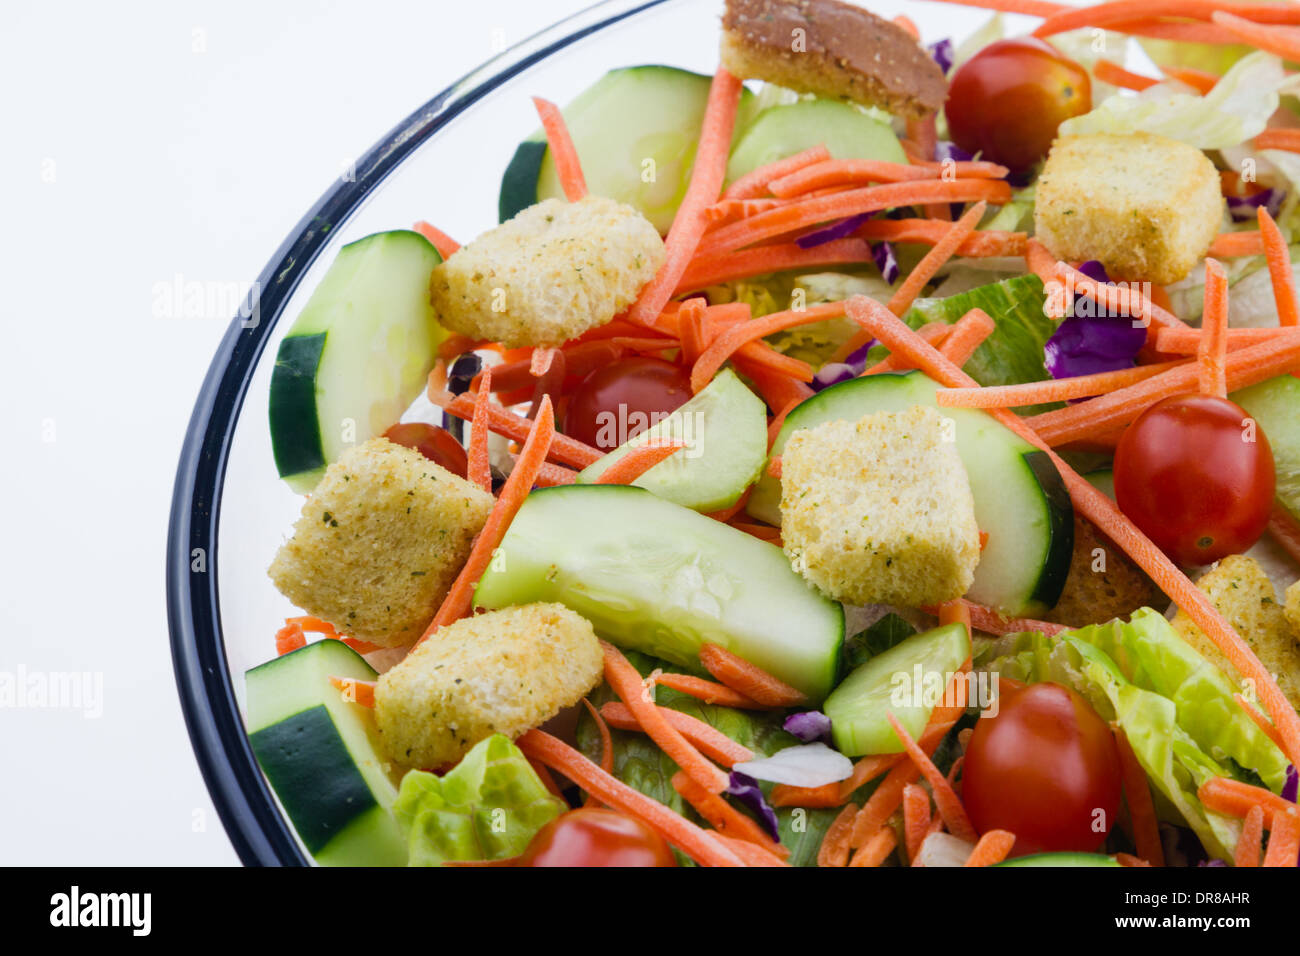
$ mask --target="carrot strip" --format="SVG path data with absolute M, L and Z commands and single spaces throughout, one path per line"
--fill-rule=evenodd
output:
M 341 692 L 345 700 L 370 709 L 374 709 L 374 690 L 377 682 L 364 680 L 331 676 L 329 679 L 331 684 Z
M 783 470 L 782 458 L 779 454 L 770 458 L 766 470 L 766 474 L 779 480 L 782 476 L 782 468 Z
M 1159 83 L 1158 79 L 1133 73 L 1112 61 L 1100 58 L 1093 67 L 1093 74 L 1097 80 L 1121 88 L 1137 91 L 1141 91 Z
M 956 5 L 1045 18 L 1052 16 L 1062 11 L 1072 9 L 1069 5 L 1051 2 L 1047 0 L 941 0 L 945 2 Z
M 918 785 L 909 783 L 903 787 L 903 805 L 905 845 L 909 861 L 915 861 L 931 823 L 930 799 L 928 793 Z
M 555 433 L 549 455 L 564 465 L 584 468 L 603 457 L 603 452 L 563 434 Z M 488 426 L 490 430 L 518 442 L 526 441 L 534 422 L 493 404 L 488 410 Z M 427 396 L 431 402 L 447 412 L 467 420 L 472 419 L 475 403 L 473 398 L 465 395 L 453 396 L 443 391 L 430 391 Z
M 1255 724 L 1280 750 L 1284 750 L 1284 743 L 1276 727 L 1242 694 L 1236 693 L 1233 697 Z
M 1257 231 L 1241 231 L 1222 233 L 1215 237 L 1206 254 L 1219 258 L 1228 258 L 1249 256 L 1263 254 L 1264 248 L 1261 233 Z
M 415 645 L 417 647 L 439 628 L 463 617 L 472 610 L 473 590 L 503 538 L 510 524 L 525 500 L 545 459 L 555 432 L 554 417 L 549 397 L 544 397 L 538 414 L 513 470 L 507 480 L 482 530 L 475 539 L 468 557 L 431 622 Z
M 534 377 L 542 377 L 548 372 L 559 350 L 551 347 L 538 347 L 533 350 L 529 363 L 530 374 Z
M 1267 850 L 1262 867 L 1281 867 L 1294 868 L 1297 864 L 1297 858 L 1300 853 L 1300 817 L 1294 807 L 1285 813 L 1275 814 L 1271 826 Z
M 1150 865 L 1147 861 L 1135 855 L 1124 853 L 1116 853 L 1115 858 L 1116 862 L 1125 867 L 1149 867 Z
M 1229 352 L 1247 346 L 1295 338 L 1300 331 L 1292 327 L 1265 327 L 1263 328 L 1231 328 L 1226 330 L 1226 342 Z M 1160 351 L 1177 354 L 1194 355 L 1199 351 L 1203 338 L 1202 329 L 1190 328 L 1186 329 L 1162 329 L 1156 337 L 1156 346 Z
M 734 326 L 715 339 L 696 362 L 691 371 L 691 384 L 693 392 L 697 393 L 703 389 L 732 354 L 745 345 L 777 332 L 843 315 L 844 302 L 832 302 L 812 306 L 799 310 L 789 310 L 775 313 Z
M 588 698 L 583 697 L 583 703 L 596 725 L 602 743 L 600 767 L 607 773 L 613 774 L 614 770 L 614 758 L 612 738 L 609 727 L 601 711 L 598 711 Z M 639 729 L 639 725 L 629 711 L 629 715 L 635 727 Z
M 653 441 L 631 448 L 620 459 L 609 466 L 596 480 L 595 484 L 629 485 L 633 483 L 646 472 L 687 446 L 684 442 L 673 440 L 671 441 Z
M 1142 18 L 1173 17 L 1207 20 L 1217 11 L 1230 10 L 1254 22 L 1277 24 L 1300 24 L 1300 9 L 1288 9 L 1291 4 L 1255 4 L 1235 3 L 1230 0 L 1116 0 L 1075 10 L 1061 12 L 1049 17 L 1032 35 L 1044 38 L 1063 32 L 1084 27 L 1095 27 Z
M 685 365 L 692 365 L 705 348 L 709 333 L 705 299 L 697 297 L 686 300 L 679 312 L 678 324 L 681 344 L 681 362 Z
M 526 760 L 549 792 L 560 799 L 565 799 L 564 795 L 546 765 L 531 757 L 525 756 Z M 463 862 L 466 866 L 478 864 L 485 865 L 508 865 L 507 859 L 497 861 L 457 861 L 458 864 Z M 588 801 L 595 800 L 588 793 Z
M 688 695 L 709 704 L 716 704 L 741 709 L 764 710 L 769 708 L 722 684 L 690 675 L 665 672 L 657 674 L 654 679 L 655 683 Z
M 814 391 L 803 381 L 751 362 L 745 355 L 743 348 L 732 357 L 732 361 L 737 370 L 751 381 L 770 409 L 784 419 L 780 412 L 786 412 L 812 395 Z M 769 445 L 772 436 L 769 431 Z
M 945 602 L 939 606 L 937 615 L 940 625 L 959 623 L 965 626 L 967 636 L 971 637 L 972 623 L 972 618 L 969 604 L 960 599 Z
M 1262 807 L 1256 805 L 1248 811 L 1234 852 L 1234 867 L 1260 867 L 1263 840 L 1263 827 L 1264 813 Z
M 728 768 L 735 764 L 753 759 L 754 755 L 752 751 L 728 737 L 711 725 L 690 715 L 671 708 L 659 707 L 663 717 L 694 746 L 711 759 Z M 641 730 L 641 726 L 632 712 L 624 703 L 608 702 L 602 706 L 601 713 L 608 725 L 623 730 Z
M 305 646 L 307 642 L 304 632 L 304 628 L 298 623 L 294 621 L 288 621 L 275 633 L 275 643 L 277 656 L 282 656 Z
M 867 243 L 860 239 L 849 238 L 827 242 L 805 249 L 792 242 L 758 247 L 719 255 L 698 257 L 692 261 L 683 274 L 673 294 L 677 295 L 723 283 L 781 271 L 841 264 L 853 264 L 871 261 L 871 250 Z
M 1210 15 L 1211 21 L 1239 41 L 1243 41 L 1265 51 L 1292 61 L 1300 60 L 1300 30 L 1275 26 L 1262 26 L 1220 9 Z
M 848 798 L 839 796 L 840 790 L 839 783 L 831 783 L 816 787 L 804 787 L 782 784 L 774 785 L 768 801 L 773 807 L 796 806 L 808 808 L 828 808 L 843 805 Z
M 743 658 L 716 644 L 706 643 L 701 646 L 699 653 L 700 662 L 714 677 L 727 686 L 761 704 L 772 707 L 792 707 L 808 702 L 805 694 Z
M 426 238 L 435 248 L 443 260 L 448 259 L 462 247 L 458 242 L 426 221 L 421 220 L 414 223 L 414 229 Z
M 968 202 L 985 201 L 1002 204 L 1010 201 L 1011 191 L 1006 182 L 997 180 L 958 179 L 953 181 L 929 180 L 872 186 L 799 201 L 754 216 L 710 233 L 700 245 L 700 253 L 711 255 L 734 250 L 786 233 L 833 220 L 886 209 L 936 202 Z
M 640 819 L 698 863 L 710 866 L 734 866 L 743 865 L 739 858 L 713 835 L 695 825 L 681 815 L 618 780 L 576 750 L 544 731 L 532 728 L 517 739 L 516 744 L 525 754 L 558 771 L 606 804 Z
M 1276 149 L 1294 152 L 1300 152 L 1300 130 L 1292 129 L 1277 128 L 1264 130 L 1255 137 L 1254 146 L 1258 149 Z
M 1165 66 L 1161 69 L 1170 77 L 1180 81 L 1196 90 L 1199 94 L 1204 95 L 1212 91 L 1217 84 L 1219 76 L 1202 70 L 1188 67 Z
M 926 342 L 940 349 L 952 331 L 952 326 L 941 320 L 925 324 L 916 332 Z M 878 363 L 864 370 L 863 375 L 867 376 L 889 371 L 902 371 L 914 368 L 905 356 L 892 353 Z M 842 360 L 838 352 L 832 361 Z M 840 351 L 843 352 L 845 347 L 841 347 Z
M 442 359 L 448 362 L 463 354 L 490 344 L 483 340 L 477 340 L 471 339 L 458 333 L 452 333 L 438 346 L 437 355 Z
M 1124 798 L 1129 810 L 1137 854 L 1154 866 L 1164 866 L 1163 847 L 1158 828 L 1158 822 L 1146 774 L 1136 757 L 1127 736 L 1117 723 L 1112 722 L 1111 728 L 1119 752 Z
M 759 167 L 739 178 L 722 193 L 723 199 L 742 199 L 753 198 L 763 195 L 772 181 L 791 174 L 805 167 L 830 159 L 830 154 L 825 145 L 819 145 L 785 158 Z
M 536 483 L 539 487 L 553 487 L 572 484 L 576 483 L 578 472 L 549 462 L 544 462 L 538 472 Z
M 829 159 L 806 167 L 795 172 L 772 181 L 768 188 L 773 195 L 779 198 L 791 198 L 829 187 L 848 185 L 859 186 L 870 183 L 895 183 L 939 178 L 939 170 L 923 165 L 875 160 L 853 159 Z M 985 176 L 979 178 L 1003 178 L 1000 176 Z M 1006 175 L 1005 167 L 1002 176 Z
M 978 867 L 987 867 L 1003 861 L 1011 851 L 1016 839 L 1014 834 L 1005 830 L 995 829 L 987 832 L 980 837 L 964 866 L 973 868 Z
M 468 450 L 468 463 L 467 476 L 470 481 L 489 493 L 493 490 L 488 447 L 488 417 L 491 398 L 492 368 L 488 366 L 483 370 L 475 400 L 475 407 L 471 423 L 471 437 Z
M 959 367 L 965 364 L 979 347 L 995 329 L 995 322 L 980 308 L 974 308 L 969 311 L 955 324 L 940 348 L 941 353 Z
M 897 843 L 896 833 L 889 827 L 885 826 L 877 830 L 854 854 L 848 865 L 852 867 L 879 867 L 894 849 Z
M 1262 205 L 1258 210 L 1258 221 L 1278 315 L 1280 326 L 1293 328 L 1300 324 L 1300 314 L 1297 310 L 1297 295 L 1289 249 L 1284 238 L 1267 209 Z
M 1251 808 L 1257 806 L 1263 810 L 1265 827 L 1271 829 L 1277 815 L 1289 813 L 1295 809 L 1296 805 L 1264 788 L 1248 784 L 1230 778 L 1214 777 L 1202 784 L 1198 789 L 1197 796 L 1207 808 L 1226 815 L 1244 818 Z
M 817 863 L 819 867 L 843 867 L 847 865 L 851 846 L 851 837 L 854 826 L 854 821 L 859 812 L 856 805 L 850 804 L 845 807 L 828 828 L 818 852 Z
M 854 235 L 859 238 L 870 240 L 884 240 L 903 243 L 913 242 L 933 245 L 949 233 L 950 227 L 944 223 L 928 219 L 909 218 L 897 220 L 891 219 L 872 219 L 865 222 L 855 230 Z M 1025 233 L 996 230 L 975 230 L 962 241 L 956 251 L 958 255 L 969 257 L 1019 256 L 1025 254 L 1027 237 Z
M 913 20 L 905 15 L 901 14 L 893 17 L 893 22 L 910 34 L 913 39 L 919 42 L 921 37 L 919 29 Z
M 1008 408 L 1063 401 L 1103 394 L 1140 382 L 1177 367 L 1187 365 L 1189 360 L 1182 360 L 1135 367 L 1128 369 L 1036 382 L 1003 386 L 987 386 L 978 388 L 938 389 L 937 404 L 941 407 Z M 1185 330 L 1162 330 L 1159 347 L 1164 351 L 1165 334 L 1182 334 Z M 1196 338 L 1197 330 L 1187 329 Z
M 886 718 L 902 742 L 908 755 L 917 766 L 931 787 L 937 809 L 942 816 L 950 833 L 962 839 L 975 840 L 978 836 L 951 784 L 932 762 L 929 756 L 915 741 L 891 711 Z
M 333 624 L 315 616 L 305 615 L 286 619 L 286 624 L 294 623 L 300 626 L 303 631 L 314 633 L 318 633 L 330 638 L 340 639 L 337 631 Z
M 694 780 L 710 793 L 719 793 L 728 786 L 727 776 L 705 757 L 666 719 L 653 701 L 647 699 L 646 686 L 638 673 L 617 648 L 605 641 L 601 641 L 605 664 L 605 679 L 628 707 L 646 734 Z
M 743 86 L 740 80 L 719 66 L 711 84 L 690 181 L 667 237 L 665 259 L 656 275 L 643 289 L 626 316 L 637 325 L 652 326 L 668 301 L 699 246 L 706 226 L 704 208 L 716 200 L 723 184 L 736 116 Z
M 1227 343 L 1228 286 L 1226 272 L 1220 264 L 1212 258 L 1205 261 L 1206 274 L 1202 328 L 1197 354 L 1198 387 L 1201 394 L 1226 399 L 1227 389 L 1225 366 Z
M 1140 320 L 1157 329 L 1167 327 L 1186 327 L 1186 323 L 1169 311 L 1158 306 L 1145 296 L 1134 285 L 1123 286 L 1107 283 L 1099 283 L 1065 263 L 1056 263 L 1056 275 L 1059 281 L 1065 281 L 1067 288 L 1086 295 L 1105 308 L 1117 314 Z M 1029 239 L 1026 247 L 1035 245 L 1037 240 Z
M 785 867 L 790 865 L 785 860 L 751 842 L 724 835 L 715 831 L 705 831 L 714 834 L 715 838 L 725 845 L 748 867 Z
M 725 523 L 729 522 L 746 507 L 753 490 L 752 484 L 740 496 L 732 505 L 714 512 L 705 512 L 705 516 Z
M 543 125 L 560 184 L 568 201 L 575 202 L 587 196 L 587 189 L 578 154 L 560 109 L 553 103 L 539 97 L 532 97 L 533 102 Z
M 1300 524 L 1285 507 L 1275 502 L 1268 525 L 1268 529 L 1274 538 L 1293 559 L 1300 563 Z
M 721 836 L 739 839 L 760 847 L 782 861 L 789 856 L 789 849 L 772 839 L 755 820 L 736 809 L 722 797 L 708 792 L 683 771 L 677 771 L 670 780 L 672 786 Z

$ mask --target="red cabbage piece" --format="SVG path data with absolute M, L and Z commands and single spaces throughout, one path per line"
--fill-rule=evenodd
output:
M 726 792 L 753 811 L 764 830 L 773 840 L 779 841 L 779 829 L 776 815 L 765 799 L 757 780 L 737 771 L 732 771 L 729 776 L 729 784 Z
M 819 711 L 806 711 L 793 714 L 786 718 L 783 725 L 784 730 L 806 743 L 814 742 L 820 740 L 829 740 L 831 731 L 831 718 Z
M 876 339 L 872 340 L 849 355 L 844 362 L 831 363 L 824 366 L 815 374 L 810 386 L 814 391 L 819 391 L 844 381 L 860 376 L 866 367 L 868 351 L 876 344 Z
M 1281 796 L 1285 799 L 1291 802 L 1297 802 L 1298 789 L 1300 791 L 1300 776 L 1293 765 L 1288 765 L 1286 769 L 1286 776 L 1281 792 Z
M 1249 197 L 1241 197 L 1231 196 L 1227 197 L 1227 207 L 1233 221 L 1253 221 L 1257 219 L 1257 210 L 1261 207 L 1266 208 L 1271 216 L 1276 217 L 1280 209 L 1285 195 L 1283 191 L 1272 189 L 1266 189 Z
M 956 162 L 965 162 L 973 159 L 973 154 L 959 147 L 955 143 L 945 140 L 941 140 L 936 143 L 934 155 L 934 160 L 938 162 L 949 160 Z
M 945 74 L 952 68 L 954 57 L 954 46 L 952 40 L 947 37 L 927 46 L 928 51 L 935 62 Z
M 872 256 L 884 280 L 892 285 L 899 275 L 899 265 L 895 250 L 892 244 L 887 241 L 881 241 L 872 246 Z
M 806 234 L 797 238 L 795 243 L 801 248 L 812 248 L 825 243 L 850 236 L 870 216 L 866 212 L 845 219 L 811 233 Z
M 1072 377 L 1134 367 L 1136 356 L 1146 341 L 1146 329 L 1126 317 L 1072 315 L 1062 321 L 1044 347 L 1045 366 L 1054 379 Z M 1098 282 L 1110 282 L 1109 276 L 1100 262 L 1091 260 L 1079 266 L 1079 271 Z

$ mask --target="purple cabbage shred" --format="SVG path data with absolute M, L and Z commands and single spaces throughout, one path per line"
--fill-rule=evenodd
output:
M 951 39 L 946 38 L 929 45 L 927 49 L 931 57 L 945 74 L 952 68 L 954 57 L 954 46 Z
M 731 771 L 726 792 L 754 812 L 760 824 L 768 835 L 774 840 L 779 840 L 779 831 L 777 818 L 775 812 L 768 804 L 756 780 L 748 775 L 735 771 Z
M 965 162 L 973 160 L 973 154 L 961 148 L 951 141 L 941 140 L 936 143 L 934 158 L 936 162 L 942 162 L 949 160 L 956 162 Z
M 808 711 L 791 714 L 783 723 L 783 729 L 805 743 L 828 740 L 831 732 L 831 719 L 820 711 Z
M 1133 367 L 1138 353 L 1146 341 L 1146 329 L 1125 317 L 1071 315 L 1060 323 L 1044 347 L 1044 363 L 1050 375 L 1055 379 L 1112 371 Z M 1098 282 L 1110 282 L 1105 269 L 1099 261 L 1091 260 L 1079 266 L 1079 271 Z
M 899 265 L 895 250 L 892 244 L 887 241 L 881 241 L 872 246 L 872 256 L 885 281 L 892 285 L 899 275 Z
M 1286 775 L 1284 784 L 1281 790 L 1281 794 L 1282 798 L 1294 803 L 1297 802 L 1298 790 L 1300 790 L 1300 776 L 1293 765 L 1288 765 L 1286 769 Z
M 1276 217 L 1280 210 L 1284 196 L 1284 192 L 1274 189 L 1266 189 L 1249 197 L 1241 197 L 1231 196 L 1227 197 L 1227 208 L 1233 220 L 1239 222 L 1257 220 L 1257 210 L 1262 207 L 1267 209 L 1270 215 Z
M 843 362 L 831 363 L 824 366 L 815 374 L 810 386 L 816 392 L 859 376 L 865 371 L 869 350 L 878 343 L 874 339 L 849 355 Z
M 812 248 L 839 239 L 848 237 L 867 220 L 869 214 L 863 213 L 842 220 L 814 232 L 798 237 L 795 243 L 801 248 L 805 249 Z

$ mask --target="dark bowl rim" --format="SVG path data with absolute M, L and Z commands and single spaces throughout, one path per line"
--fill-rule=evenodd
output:
M 381 138 L 354 166 L 355 174 L 339 180 L 318 200 L 268 261 L 240 315 L 228 327 L 201 385 L 179 457 L 169 520 L 166 566 L 167 615 L 175 678 L 191 743 L 211 798 L 239 859 L 246 865 L 310 865 L 291 827 L 280 811 L 254 757 L 235 696 L 224 647 L 218 595 L 217 548 L 222 487 L 234 432 L 252 377 L 276 323 L 299 282 L 340 227 L 378 185 L 428 138 L 485 96 L 545 58 L 586 37 L 670 0 L 606 0 L 584 9 L 506 50 L 429 100 Z

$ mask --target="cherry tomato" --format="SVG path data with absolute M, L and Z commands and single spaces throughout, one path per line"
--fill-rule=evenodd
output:
M 602 450 L 612 450 L 646 429 L 679 407 L 692 397 L 688 372 L 669 362 L 651 357 L 632 357 L 613 362 L 590 373 L 573 391 L 564 418 L 563 429 L 565 434 Z
M 1079 694 L 1059 684 L 1038 683 L 1017 690 L 1000 684 L 998 714 L 978 720 L 966 750 L 962 773 L 962 798 L 972 823 L 980 833 L 997 827 L 1016 833 L 1015 855 L 1055 851 L 1096 851 L 1113 823 L 1120 804 L 1121 774 L 1116 745 L 1109 727 Z
M 422 455 L 461 477 L 467 477 L 467 454 L 463 446 L 447 431 L 440 427 L 424 423 L 404 423 L 391 426 L 382 436 L 395 443 L 419 451 Z
M 1152 406 L 1125 430 L 1116 451 L 1113 470 L 1117 502 L 1121 510 L 1174 561 L 1183 565 L 1202 565 L 1248 549 L 1264 532 L 1274 500 L 1275 484 L 1274 460 L 1267 438 L 1243 409 L 1227 399 L 1192 395 L 1170 397 Z
M 981 158 L 1005 165 L 1015 172 L 1024 172 L 1046 156 L 1062 121 L 1091 110 L 1090 80 L 1086 70 L 1041 39 L 1029 37 L 1001 40 L 989 45 L 959 67 L 951 78 L 945 112 L 952 141 L 967 152 L 981 152 Z
M 548 823 L 538 832 L 514 865 L 524 867 L 672 867 L 678 864 L 668 845 L 658 833 L 642 822 L 617 811 L 600 808 L 582 808 L 566 812 Z

